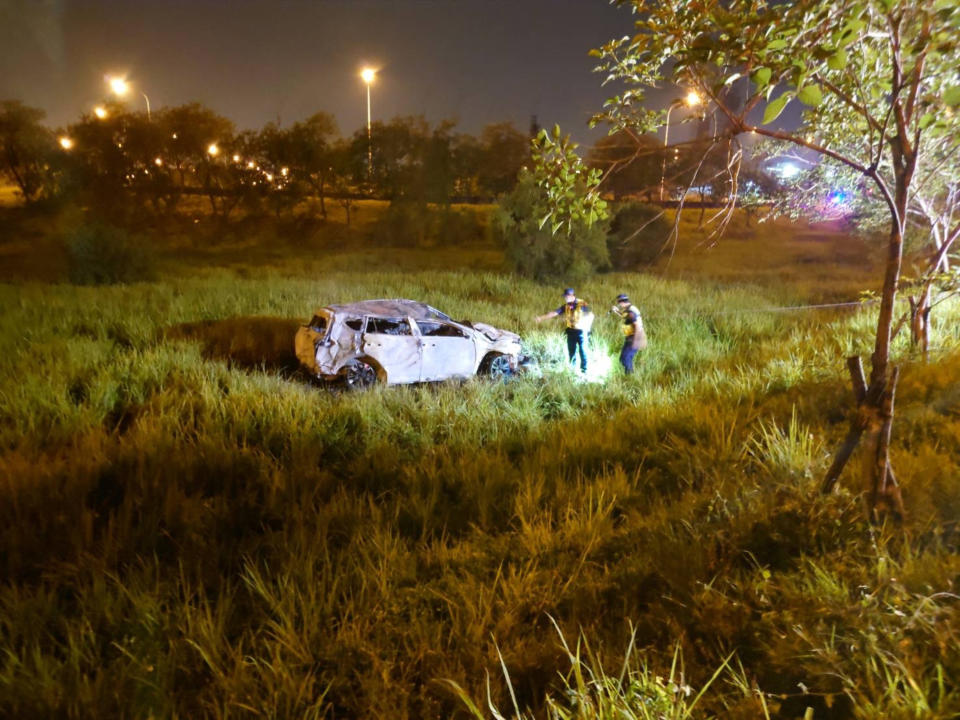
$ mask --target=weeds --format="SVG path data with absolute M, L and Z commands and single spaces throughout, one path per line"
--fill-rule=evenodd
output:
M 364 248 L 304 257 L 287 248 L 222 249 L 221 268 L 202 265 L 215 255 L 188 248 L 182 265 L 165 260 L 162 280 L 125 286 L 3 285 L 0 296 L 0 716 L 291 717 L 463 717 L 466 708 L 434 681 L 449 677 L 471 698 L 483 697 L 485 672 L 506 663 L 516 704 L 506 686 L 490 681 L 493 705 L 536 716 L 573 717 L 605 707 L 735 718 L 845 718 L 949 716 L 958 712 L 957 614 L 960 421 L 954 389 L 960 382 L 960 359 L 944 351 L 931 366 L 914 362 L 906 338 L 896 340 L 902 372 L 893 449 L 911 513 L 902 529 L 876 531 L 863 523 L 855 480 L 824 499 L 811 492 L 849 404 L 841 356 L 868 350 L 871 308 L 801 317 L 754 314 L 756 308 L 791 302 L 806 289 L 718 284 L 628 274 L 597 276 L 577 290 L 599 307 L 626 290 L 642 309 L 651 343 L 628 378 L 615 365 L 593 382 L 579 383 L 568 373 L 558 328 L 535 327 L 531 317 L 557 305 L 557 290 L 500 274 L 495 250 L 398 252 L 390 262 Z M 380 296 L 415 297 L 453 314 L 519 330 L 540 359 L 544 374 L 503 385 L 481 381 L 334 394 L 305 382 L 290 368 L 286 333 L 325 303 Z M 956 308 L 944 306 L 933 343 L 957 347 Z M 600 317 L 595 326 L 595 353 L 620 342 L 616 319 Z M 628 621 L 634 624 L 627 671 L 614 652 Z M 591 639 L 558 649 L 550 618 L 570 636 Z M 669 681 L 698 690 L 677 696 Z

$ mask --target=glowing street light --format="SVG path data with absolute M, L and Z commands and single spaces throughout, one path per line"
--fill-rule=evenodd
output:
M 118 97 L 123 97 L 130 91 L 130 86 L 125 78 L 118 76 L 106 76 L 106 81 L 112 93 Z
M 163 167 L 163 162 L 162 158 L 158 157 L 157 156 L 154 160 L 154 164 L 159 167 Z
M 108 114 L 107 110 L 103 106 L 99 105 L 93 108 L 93 113 L 97 118 L 102 120 L 107 118 Z
M 119 98 L 126 96 L 130 92 L 131 86 L 129 82 L 123 76 L 118 76 L 106 75 L 105 79 L 112 93 Z M 140 92 L 145 100 L 148 120 L 150 120 L 151 114 L 150 101 L 145 92 Z
M 673 101 L 668 108 L 665 127 L 664 146 L 664 152 L 662 162 L 660 190 L 659 191 L 659 199 L 662 203 L 664 193 L 666 160 L 670 122 L 670 114 L 674 108 L 683 105 L 690 107 L 694 107 L 700 104 L 702 100 L 699 95 L 694 90 L 690 90 L 682 101 L 678 100 Z
M 70 151 L 74 146 L 74 141 L 70 138 L 66 136 L 61 136 L 58 141 L 61 147 L 65 150 Z
M 219 154 L 220 150 L 216 143 L 210 143 L 207 148 L 207 152 L 211 157 L 215 157 Z
M 371 100 L 370 87 L 376 77 L 376 70 L 369 67 L 364 67 L 361 72 L 360 75 L 366 85 L 367 93 L 367 123 L 368 145 L 368 176 L 372 175 L 372 144 L 371 121 Z

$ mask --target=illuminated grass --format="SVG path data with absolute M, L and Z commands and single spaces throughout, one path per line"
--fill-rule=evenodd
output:
M 731 652 L 782 716 L 889 717 L 899 707 L 946 718 L 960 710 L 960 698 L 947 680 L 959 673 L 954 579 L 959 571 L 955 519 L 960 511 L 960 357 L 941 351 L 932 365 L 920 365 L 902 336 L 895 344 L 902 375 L 892 457 L 911 509 L 905 529 L 864 527 L 855 474 L 829 499 L 814 494 L 828 452 L 842 436 L 849 395 L 842 357 L 869 351 L 874 309 L 781 316 L 753 310 L 801 300 L 807 289 L 688 281 L 638 274 L 600 276 L 577 290 L 601 311 L 626 290 L 643 311 L 650 342 L 633 377 L 622 376 L 614 358 L 622 340 L 614 317 L 600 316 L 595 327 L 594 350 L 609 348 L 612 370 L 597 382 L 578 382 L 567 370 L 560 325 L 534 325 L 532 317 L 558 304 L 558 288 L 538 286 L 471 263 L 493 250 L 440 253 L 448 268 L 419 269 L 413 252 L 394 268 L 349 253 L 298 260 L 288 248 L 272 268 L 171 266 L 160 282 L 99 289 L 37 284 L 0 287 L 0 716 L 453 717 L 467 708 L 440 680 L 455 680 L 472 699 L 485 698 L 487 671 L 497 707 L 511 707 L 496 648 L 501 650 L 521 712 L 544 710 L 548 690 L 558 706 L 571 661 L 549 620 L 553 616 L 568 639 L 586 634 L 599 668 L 620 667 L 631 621 L 636 629 L 638 683 L 667 670 L 679 642 L 689 686 L 701 688 Z M 541 362 L 542 377 L 332 393 L 308 383 L 292 368 L 289 331 L 322 303 L 387 296 L 420 298 L 453 315 L 519 330 Z M 696 708 L 756 717 L 758 696 L 730 684 L 724 674 Z M 950 304 L 935 317 L 934 346 L 958 347 L 958 307 Z

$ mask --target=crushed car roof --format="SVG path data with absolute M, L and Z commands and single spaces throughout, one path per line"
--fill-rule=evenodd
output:
M 450 320 L 451 318 L 433 307 L 421 302 L 405 299 L 376 299 L 344 304 L 332 304 L 325 307 L 339 314 L 354 314 L 359 316 L 370 315 L 378 315 L 390 317 L 404 317 L 409 316 L 417 320 Z

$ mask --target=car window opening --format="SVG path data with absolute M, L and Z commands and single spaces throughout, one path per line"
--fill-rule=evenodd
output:
M 418 325 L 421 335 L 425 337 L 452 337 L 465 338 L 468 336 L 462 330 L 452 325 L 433 322 L 428 322 L 418 321 Z
M 367 333 L 370 334 L 397 335 L 411 335 L 411 329 L 408 322 L 403 319 L 370 318 L 368 322 Z
M 362 331 L 363 327 L 363 319 L 352 319 L 346 321 L 345 325 L 349 328 L 356 331 Z

